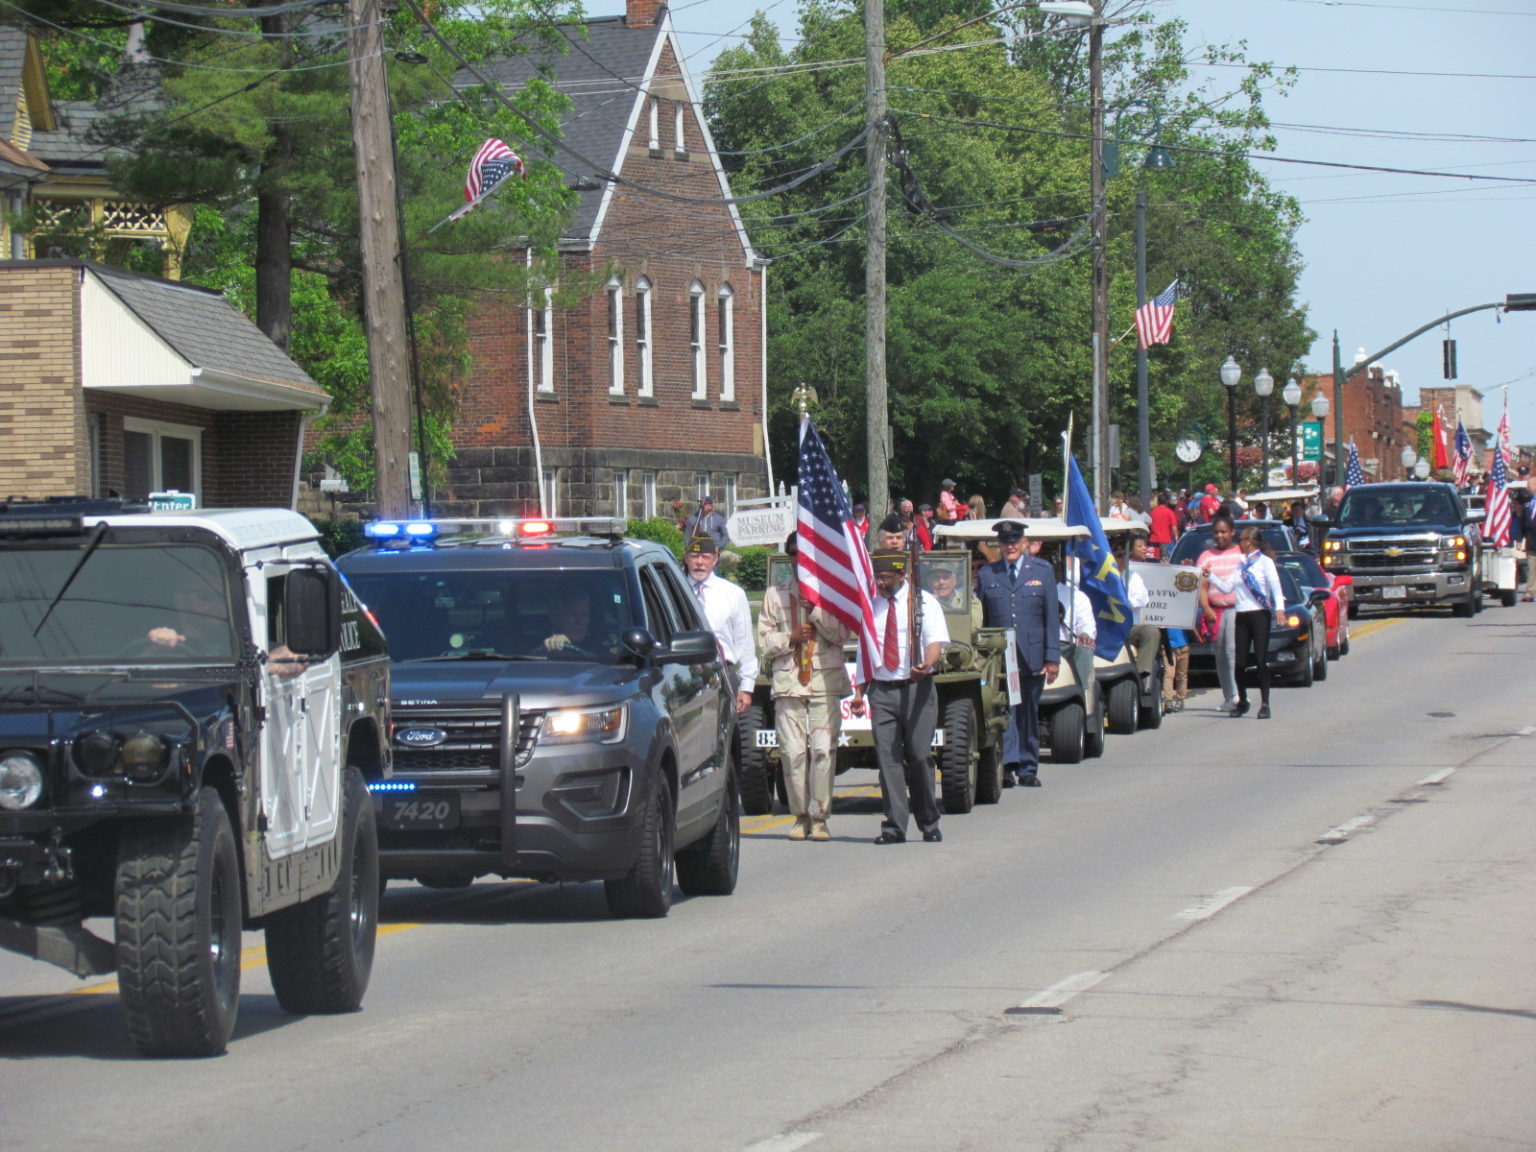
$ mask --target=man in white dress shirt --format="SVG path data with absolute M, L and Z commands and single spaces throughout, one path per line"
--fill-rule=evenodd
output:
M 941 606 L 931 593 L 919 591 L 922 619 L 915 653 L 909 623 L 909 555 L 885 550 L 871 557 L 877 592 L 874 608 L 874 634 L 881 646 L 871 655 L 872 680 L 854 685 L 853 714 L 861 716 L 868 704 L 884 809 L 881 831 L 874 842 L 883 845 L 904 843 L 909 816 L 914 819 L 926 842 L 941 841 L 931 748 L 937 717 L 937 695 L 931 676 L 949 638 Z
M 719 550 L 716 541 L 708 535 L 698 534 L 689 541 L 685 553 L 689 590 L 696 598 L 708 626 L 715 634 L 722 659 L 731 670 L 735 681 L 737 709 L 742 714 L 751 706 L 752 694 L 759 668 L 754 642 L 750 608 L 745 592 L 738 586 L 715 573 Z

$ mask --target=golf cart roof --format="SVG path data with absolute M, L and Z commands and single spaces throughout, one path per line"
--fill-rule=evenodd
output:
M 1249 494 L 1247 498 L 1250 504 L 1257 502 L 1271 503 L 1278 501 L 1311 500 L 1317 496 L 1319 489 L 1315 486 L 1303 487 L 1279 488 Z
M 1052 517 L 1017 519 L 1013 521 L 1024 525 L 1026 540 L 1061 540 L 1086 538 L 1090 535 L 1086 527 L 1079 525 L 1068 526 L 1060 518 Z M 942 524 L 936 527 L 936 536 L 954 539 L 995 543 L 998 535 L 992 526 L 999 520 L 989 519 L 981 521 L 964 521 L 954 524 Z
M 1118 517 L 1106 517 L 1100 522 L 1107 536 L 1122 534 L 1149 534 L 1149 528 L 1144 522 Z

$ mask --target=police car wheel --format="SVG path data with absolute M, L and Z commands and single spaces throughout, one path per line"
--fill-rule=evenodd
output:
M 605 898 L 611 915 L 623 918 L 661 918 L 668 914 L 672 902 L 675 864 L 673 807 L 669 785 L 658 775 L 651 800 L 646 808 L 639 854 L 628 875 L 620 879 L 605 881 Z
M 700 841 L 677 855 L 677 883 L 684 893 L 693 896 L 716 896 L 733 894 L 736 885 L 739 868 L 741 803 L 738 783 L 734 771 L 728 771 L 717 820 L 710 833 Z
M 240 986 L 242 909 L 239 860 L 229 817 L 216 790 L 204 787 L 190 816 L 164 821 L 141 821 L 125 830 L 120 849 L 115 888 L 115 925 L 119 991 L 131 1038 L 141 1055 L 173 1057 L 213 1056 L 224 1052 L 236 1021 Z

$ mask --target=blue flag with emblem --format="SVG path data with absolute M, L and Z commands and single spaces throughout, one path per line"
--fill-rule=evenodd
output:
M 1091 496 L 1073 456 L 1069 453 L 1066 457 L 1067 469 L 1067 489 L 1063 519 L 1068 526 L 1085 526 L 1089 532 L 1089 538 L 1069 541 L 1069 551 L 1079 559 L 1082 589 L 1092 604 L 1097 622 L 1096 655 L 1108 659 L 1116 657 L 1127 642 L 1134 620 L 1126 589 Z

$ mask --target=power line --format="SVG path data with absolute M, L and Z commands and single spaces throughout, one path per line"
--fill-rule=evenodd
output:
M 1487 79 L 1496 80 L 1536 80 L 1536 75 L 1526 74 L 1495 74 L 1439 72 L 1356 68 L 1296 65 L 1286 65 L 1286 70 L 1305 72 L 1397 76 L 1421 78 Z M 1186 66 L 1212 68 L 1251 68 L 1249 64 L 1205 61 L 1188 61 Z

